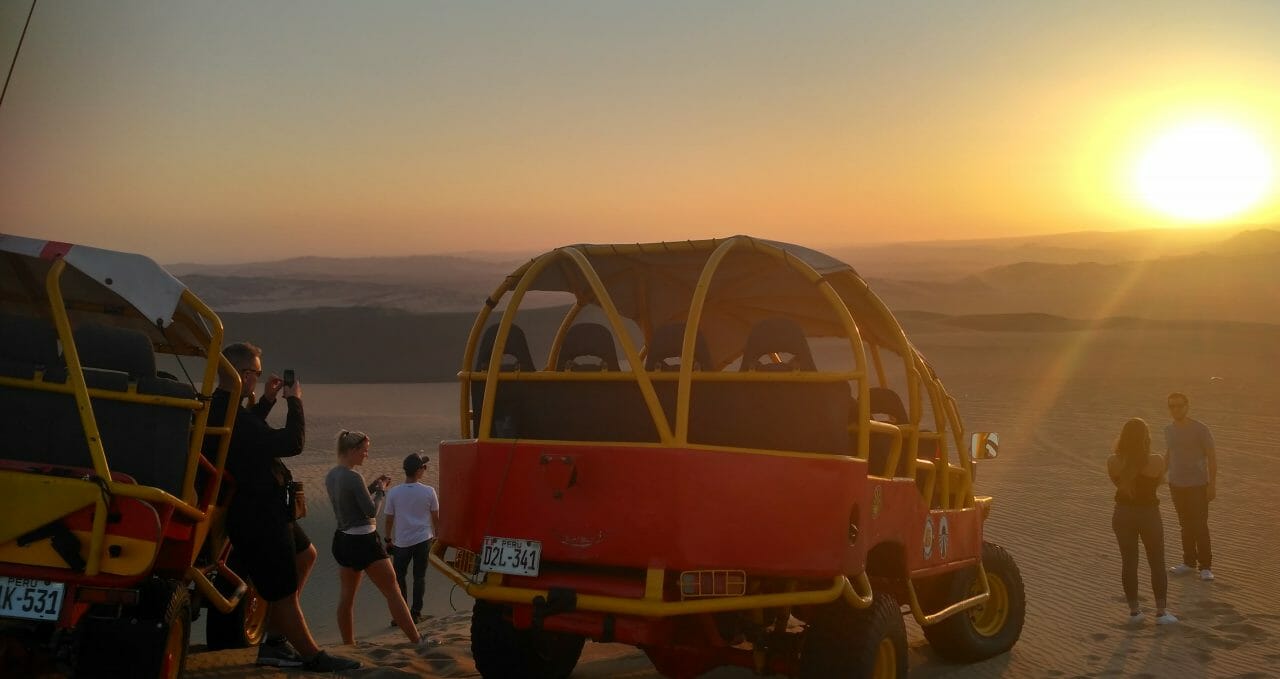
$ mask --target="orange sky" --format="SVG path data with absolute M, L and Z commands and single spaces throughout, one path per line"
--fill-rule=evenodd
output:
M 568 242 L 648 241 L 746 233 L 816 245 L 1147 227 L 1169 222 L 1132 202 L 1122 173 L 1140 139 L 1163 120 L 1204 110 L 1242 120 L 1274 154 L 1280 145 L 1280 63 L 1273 43 L 1280 32 L 1280 3 L 1161 3 L 1159 13 L 1115 3 L 771 3 L 739 2 L 537 3 L 336 2 L 96 3 L 42 0 L 36 11 L 0 116 L 0 231 L 142 252 L 162 261 L 233 261 L 305 255 L 354 255 L 540 249 Z M 26 2 L 0 4 L 0 51 L 7 65 L 26 15 Z M 1274 193 L 1240 221 L 1280 224 L 1280 202 Z

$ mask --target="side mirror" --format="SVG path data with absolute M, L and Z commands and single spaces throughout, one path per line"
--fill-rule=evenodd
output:
M 970 449 L 969 453 L 972 460 L 992 459 L 998 457 L 999 437 L 998 433 L 992 432 L 978 432 L 971 435 Z

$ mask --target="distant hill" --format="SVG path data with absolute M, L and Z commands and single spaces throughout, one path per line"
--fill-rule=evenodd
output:
M 949 282 L 995 267 L 1024 262 L 1055 264 L 1098 263 L 1117 263 L 1217 251 L 1221 254 L 1246 254 L 1248 250 L 1231 251 L 1230 243 L 1238 238 L 1248 241 L 1280 239 L 1280 231 L 1268 228 L 1248 230 L 1217 228 L 1179 229 L 1155 229 L 1120 231 L 1089 231 L 1017 237 L 914 242 L 866 246 L 846 246 L 827 249 L 829 254 L 850 264 L 862 275 L 867 278 Z
M 250 341 L 263 347 L 268 371 L 293 367 L 302 381 L 333 383 L 387 383 L 455 380 L 476 313 L 414 313 L 392 309 L 360 308 L 319 308 L 261 313 L 220 313 L 228 341 Z M 565 313 L 566 308 L 545 308 L 520 312 L 520 324 L 532 337 L 551 336 Z M 531 348 L 535 356 L 544 356 L 549 348 L 532 343 Z
M 1216 229 L 1076 233 L 1016 238 L 945 241 L 828 249 L 860 272 L 891 308 L 930 311 L 951 315 L 1033 313 L 1092 319 L 1120 315 L 1157 319 L 1202 319 L 1275 322 L 1280 314 L 1280 231 L 1268 228 L 1236 231 Z M 225 312 L 259 312 L 332 307 L 395 309 L 413 312 L 474 312 L 504 277 L 524 261 L 434 255 L 342 259 L 310 257 L 232 265 L 175 264 L 169 268 L 217 310 Z
M 366 280 L 318 279 L 237 275 L 212 275 L 191 273 L 180 278 L 203 300 L 221 312 L 248 312 L 323 307 L 371 307 L 422 312 L 435 311 L 474 311 L 491 291 L 492 283 L 486 286 L 474 282 L 450 281 L 436 284 L 424 282 L 420 284 L 381 282 Z
M 277 372 L 292 366 L 304 383 L 393 383 L 455 380 L 474 318 L 472 313 L 413 313 L 397 310 L 358 308 L 324 308 L 263 313 L 221 313 L 229 341 L 249 340 L 263 347 L 266 370 Z M 1157 321 L 1127 317 L 1086 320 L 1043 314 L 1011 314 L 951 315 L 905 310 L 897 315 L 916 345 L 928 354 L 930 345 L 951 333 L 989 332 L 1062 333 L 1115 329 L 1149 334 L 1155 342 L 1174 330 L 1211 338 L 1244 332 L 1280 342 L 1280 325 L 1191 321 Z M 547 308 L 522 311 L 519 322 L 529 338 L 535 362 L 541 365 L 549 347 L 538 340 L 552 336 L 567 308 Z

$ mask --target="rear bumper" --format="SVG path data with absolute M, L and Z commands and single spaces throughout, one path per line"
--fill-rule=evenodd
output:
M 818 587 L 798 588 L 793 591 L 677 600 L 667 600 L 664 595 L 667 572 L 661 569 L 648 569 L 639 596 L 623 596 L 581 593 L 570 587 L 539 587 L 536 579 L 524 578 L 519 585 L 507 583 L 508 577 L 500 574 L 466 574 L 443 557 L 448 546 L 437 540 L 430 554 L 431 563 L 474 598 L 487 601 L 543 607 L 553 606 L 555 601 L 563 598 L 565 590 L 572 593 L 573 607 L 569 610 L 654 618 L 748 610 L 774 607 L 820 605 L 842 598 L 858 608 L 865 608 L 871 604 L 871 588 L 865 572 L 851 579 L 843 575 L 835 576 Z

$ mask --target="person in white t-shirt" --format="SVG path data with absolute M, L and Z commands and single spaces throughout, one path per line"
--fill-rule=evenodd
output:
M 384 511 L 386 540 L 391 552 L 393 565 L 402 594 L 409 605 L 414 622 L 421 620 L 428 556 L 439 520 L 439 501 L 435 489 L 422 483 L 429 457 L 416 452 L 406 457 L 403 466 L 406 478 L 404 483 L 391 488 L 387 493 Z M 406 584 L 406 574 L 411 561 L 413 565 L 413 591 L 411 600 Z

